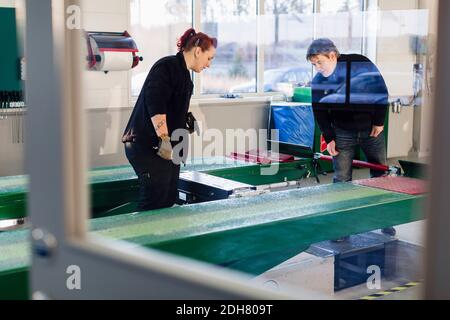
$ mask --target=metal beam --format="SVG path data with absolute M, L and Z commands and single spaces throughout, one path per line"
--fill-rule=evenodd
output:
M 450 242 L 450 203 L 449 192 L 450 170 L 446 169 L 450 161 L 450 148 L 445 144 L 449 136 L 450 107 L 449 109 L 450 93 L 449 87 L 450 79 L 450 33 L 450 1 L 444 0 L 439 2 L 437 53 L 436 74 L 435 84 L 436 88 L 436 100 L 435 110 L 431 173 L 431 193 L 427 216 L 428 224 L 427 228 L 426 261 L 426 286 L 425 295 L 427 299 L 450 299 L 450 251 L 448 247 Z

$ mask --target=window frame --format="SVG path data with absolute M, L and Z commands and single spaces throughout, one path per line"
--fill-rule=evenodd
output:
M 256 6 L 257 10 L 257 34 L 256 73 L 257 89 L 255 93 L 240 93 L 239 95 L 244 98 L 247 98 L 279 96 L 282 92 L 264 92 L 265 51 L 264 46 L 258 45 L 261 43 L 262 33 L 263 29 L 261 25 L 262 21 L 259 17 L 265 15 L 265 6 L 266 0 L 251 0 L 257 2 Z M 202 94 L 202 75 L 197 75 L 192 72 L 192 77 L 194 85 L 194 90 L 192 99 L 196 101 L 208 101 L 217 100 L 222 101 L 231 99 L 221 98 L 221 94 Z M 192 10 L 192 27 L 196 29 L 201 29 L 202 21 L 201 22 L 202 0 L 191 0 Z M 314 17 L 313 22 L 313 33 L 312 38 L 317 40 L 317 20 L 315 14 L 320 13 L 320 0 L 313 0 L 313 13 Z M 366 22 L 365 24 L 366 15 L 364 14 L 363 30 L 360 53 L 365 55 L 368 47 L 366 36 Z M 369 8 L 369 3 L 377 2 L 379 0 L 359 0 L 361 13 Z M 131 96 L 130 92 L 132 105 L 136 102 L 138 96 Z M 315 73 L 311 65 L 311 73 L 313 77 Z M 131 86 L 131 76 L 130 78 L 130 88 Z
M 174 270 L 162 270 L 168 261 L 160 260 L 134 248 L 113 246 L 95 242 L 88 238 L 86 231 L 87 204 L 85 151 L 86 147 L 83 132 L 76 131 L 83 128 L 84 119 L 80 114 L 81 99 L 75 93 L 81 91 L 78 82 L 70 76 L 79 65 L 65 63 L 74 53 L 64 45 L 64 40 L 80 37 L 70 34 L 64 27 L 66 5 L 77 1 L 43 0 L 26 0 L 27 13 L 27 61 L 28 65 L 27 100 L 31 107 L 26 122 L 26 135 L 27 167 L 31 176 L 29 203 L 33 226 L 54 234 L 59 243 L 47 258 L 34 256 L 31 274 L 32 290 L 40 290 L 35 298 L 108 299 L 124 297 L 122 284 L 133 285 L 135 293 L 125 298 L 165 298 L 169 287 L 151 289 L 161 274 L 168 274 Z M 431 194 L 427 204 L 427 240 L 429 253 L 426 260 L 426 278 L 425 299 L 449 299 L 450 262 L 448 250 L 450 217 L 447 213 L 450 208 L 447 193 L 450 177 L 448 170 L 441 170 L 450 160 L 449 148 L 439 148 L 440 138 L 445 135 L 447 123 L 450 119 L 450 113 L 446 105 L 450 97 L 450 91 L 446 89 L 450 67 L 447 58 L 450 51 L 450 41 L 444 32 L 450 28 L 450 2 L 442 1 L 439 7 L 439 16 L 437 64 L 441 67 L 437 70 L 435 96 L 437 108 L 435 117 L 432 162 Z M 191 279 L 188 284 L 191 290 L 190 298 L 204 298 L 207 293 L 209 299 L 253 297 L 264 298 L 264 294 L 257 294 L 238 282 L 234 283 L 228 279 L 228 286 L 220 288 L 214 283 L 204 283 L 208 278 L 224 281 L 226 277 L 218 274 L 200 273 L 201 278 Z M 82 261 L 90 262 L 90 267 L 98 268 L 94 283 L 108 284 L 107 290 L 97 286 L 94 291 L 68 292 L 63 281 L 65 262 Z M 179 276 L 172 284 L 186 284 L 186 277 Z M 182 286 L 175 286 L 177 297 L 182 297 Z M 41 143 L 44 136 L 46 143 Z M 215 294 L 211 296 L 211 288 Z

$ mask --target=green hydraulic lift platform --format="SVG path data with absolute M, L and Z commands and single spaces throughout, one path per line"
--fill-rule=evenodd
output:
M 255 197 L 231 199 L 176 207 L 134 214 L 126 214 L 94 219 L 90 223 L 90 230 L 95 234 L 113 239 L 125 240 L 136 245 L 156 249 L 254 275 L 260 274 L 305 250 L 313 243 L 391 226 L 403 224 L 423 219 L 423 195 L 411 195 L 348 183 L 341 183 L 265 194 Z M 28 299 L 27 270 L 30 259 L 29 230 L 19 230 L 10 232 L 0 233 L 0 299 Z
M 220 157 L 204 159 L 195 159 L 182 168 L 182 171 L 193 171 L 202 172 L 240 182 L 251 184 L 256 186 L 287 181 L 300 180 L 309 175 L 311 170 L 310 159 L 300 159 L 287 163 L 280 163 L 277 174 L 268 176 L 260 175 L 261 169 L 271 165 L 258 165 L 236 160 Z M 138 185 L 137 178 L 131 166 L 125 165 L 114 167 L 105 167 L 91 170 L 89 174 L 92 214 L 94 218 L 126 212 L 132 212 L 133 206 L 118 211 L 114 209 L 125 204 L 136 202 L 138 194 Z M 26 206 L 27 176 L 22 176 L 0 177 L 0 220 L 15 219 L 26 217 Z

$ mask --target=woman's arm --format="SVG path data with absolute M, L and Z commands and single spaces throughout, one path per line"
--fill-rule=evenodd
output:
M 151 118 L 152 123 L 154 127 L 158 137 L 166 136 L 170 135 L 168 133 L 167 121 L 166 118 L 166 114 L 157 114 Z

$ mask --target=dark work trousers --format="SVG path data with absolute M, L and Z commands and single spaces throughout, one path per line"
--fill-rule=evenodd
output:
M 132 166 L 137 175 L 140 189 L 138 211 L 144 211 L 170 207 L 174 205 L 178 196 L 177 190 L 180 171 L 180 165 L 176 165 L 171 161 L 163 159 L 157 155 L 155 150 L 140 145 L 136 143 L 127 142 L 125 145 L 125 151 L 127 158 Z
M 376 138 L 370 136 L 370 131 L 366 131 L 356 132 L 335 128 L 336 137 L 335 141 L 337 150 L 340 154 L 332 158 L 335 175 L 332 182 L 346 182 L 352 180 L 352 161 L 355 155 L 355 148 L 360 145 L 366 157 L 368 162 L 378 164 L 386 164 L 386 152 L 384 131 Z M 385 175 L 385 172 L 372 170 L 370 172 L 371 177 L 379 177 Z

